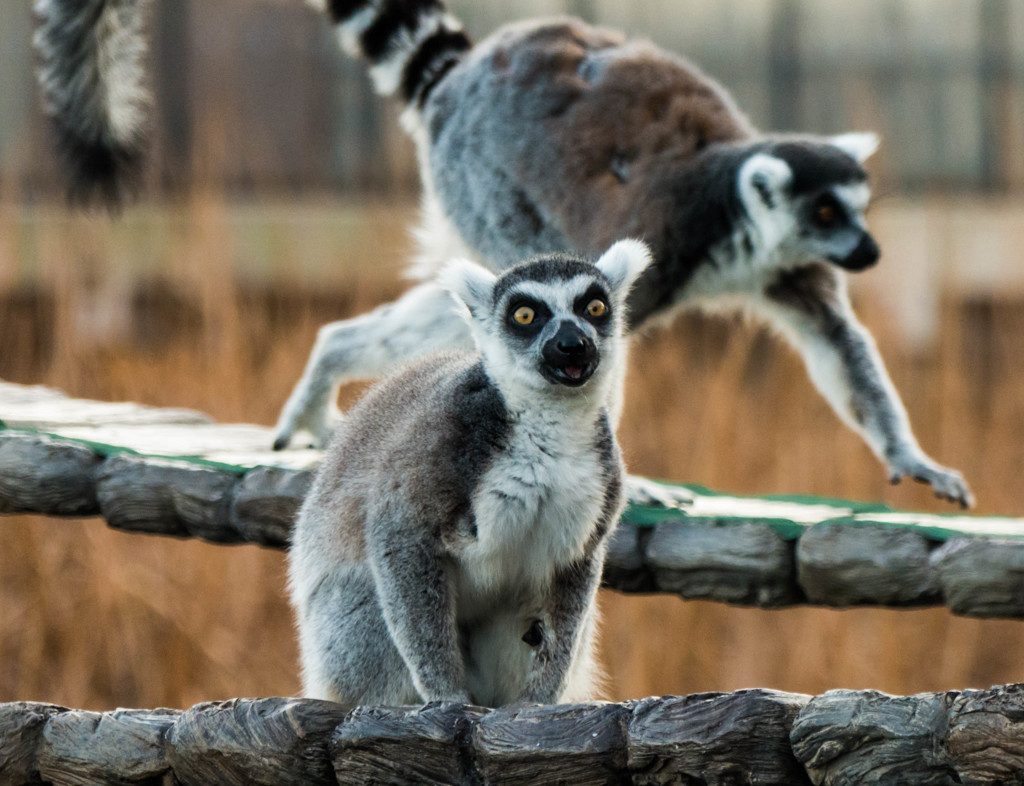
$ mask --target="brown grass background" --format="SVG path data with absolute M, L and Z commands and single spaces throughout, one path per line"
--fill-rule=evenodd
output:
M 53 385 L 75 396 L 196 407 L 222 420 L 271 424 L 301 369 L 319 324 L 367 309 L 399 293 L 412 207 L 359 206 L 314 199 L 301 203 L 233 205 L 219 195 L 199 193 L 178 204 L 130 210 L 119 223 L 0 198 L 0 378 Z M 284 589 L 284 555 L 250 546 L 226 547 L 108 531 L 101 522 L 20 517 L 0 518 L 0 700 L 41 700 L 94 709 L 122 706 L 186 706 L 202 700 L 298 693 L 296 648 Z M 601 646 L 612 699 L 760 686 L 808 693 L 841 687 L 907 692 L 983 686 L 1024 679 L 1024 622 L 959 619 L 940 609 L 909 611 L 796 609 L 770 612 L 662 597 L 626 596 L 604 591 Z M 889 487 L 876 459 L 830 412 L 791 353 L 760 330 L 731 321 L 690 316 L 636 343 L 621 437 L 632 471 L 746 493 L 809 493 L 889 502 L 904 507 L 944 510 L 922 487 Z M 878 339 L 925 450 L 968 475 L 984 512 L 1020 515 L 1024 365 L 1019 348 L 1024 309 L 1015 299 L 946 293 L 934 347 L 922 352 L 902 347 L 887 315 L 862 296 L 857 309 Z

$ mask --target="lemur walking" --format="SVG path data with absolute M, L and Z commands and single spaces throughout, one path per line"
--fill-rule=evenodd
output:
M 475 47 L 439 0 L 330 0 L 325 4 L 346 50 L 365 58 L 378 91 L 405 101 L 404 124 L 417 144 L 424 190 L 419 250 L 412 272 L 423 281 L 394 303 L 323 328 L 301 379 L 279 418 L 275 447 L 284 447 L 303 429 L 322 445 L 340 416 L 334 403 L 337 386 L 351 379 L 377 376 L 428 351 L 470 345 L 469 332 L 432 276 L 451 256 L 468 256 L 499 272 L 527 254 L 570 250 L 593 256 L 619 237 L 640 237 L 652 247 L 655 261 L 635 287 L 628 303 L 631 332 L 669 318 L 684 308 L 742 310 L 771 324 L 803 357 L 813 382 L 845 423 L 860 434 L 884 464 L 893 483 L 908 476 L 931 485 L 936 494 L 969 507 L 973 499 L 962 475 L 931 460 L 919 445 L 873 340 L 850 308 L 844 271 L 860 271 L 876 263 L 881 253 L 863 221 L 870 194 L 863 165 L 878 143 L 870 133 L 826 137 L 758 134 L 723 88 L 687 61 L 650 44 L 566 18 L 507 25 Z M 87 84 L 61 83 L 62 39 L 42 36 L 50 104 L 116 115 L 110 83 L 139 81 L 91 60 L 97 78 Z M 111 16 L 144 0 L 36 1 L 42 7 Z M 56 100 L 51 96 L 104 87 L 111 101 Z M 657 487 L 630 477 L 631 499 L 659 498 Z M 105 123 L 70 111 L 60 121 L 88 131 Z M 77 52 L 87 57 L 106 50 L 102 45 Z M 112 28 L 96 23 L 96 37 Z M 60 27 L 51 17 L 43 30 Z M 613 405 L 613 424 L 622 405 Z
M 445 700 L 499 707 L 517 701 L 549 703 L 593 698 L 597 674 L 592 648 L 596 622 L 595 600 L 608 536 L 621 514 L 623 471 L 607 408 L 622 380 L 626 293 L 651 258 L 642 243 L 621 240 L 594 264 L 569 255 L 544 255 L 505 270 L 499 277 L 469 261 L 452 263 L 442 271 L 441 282 L 463 302 L 463 316 L 480 354 L 443 353 L 421 360 L 371 389 L 340 425 L 298 518 L 290 551 L 290 584 L 299 626 L 305 695 L 343 703 L 392 705 Z

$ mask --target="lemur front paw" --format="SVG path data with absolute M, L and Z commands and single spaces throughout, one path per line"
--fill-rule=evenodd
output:
M 924 456 L 909 456 L 890 463 L 890 482 L 895 485 L 905 477 L 910 477 L 919 482 L 931 485 L 935 493 L 936 497 L 957 503 L 964 509 L 974 506 L 974 498 L 961 473 L 955 470 L 941 466 Z
M 644 477 L 629 475 L 626 479 L 626 486 L 627 498 L 630 504 L 682 509 L 693 504 L 695 498 L 688 490 L 675 486 L 667 486 L 656 482 Z

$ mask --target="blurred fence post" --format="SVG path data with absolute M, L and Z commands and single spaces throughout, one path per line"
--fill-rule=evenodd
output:
M 770 110 L 770 128 L 777 130 L 796 130 L 800 115 L 800 95 L 802 87 L 802 71 L 800 57 L 800 25 L 801 18 L 799 0 L 777 0 L 773 6 L 769 31 L 770 41 L 768 66 L 769 70 Z
M 981 168 L 979 178 L 981 187 L 992 192 L 1005 192 L 1008 188 L 1010 175 L 1003 163 L 1012 151 L 1011 124 L 1012 88 L 1010 80 L 1013 72 L 1009 0 L 980 0 L 978 7 L 981 45 L 978 59 L 981 90 L 982 135 Z M 1015 154 L 1024 155 L 1018 148 Z
M 193 103 L 191 99 L 189 82 L 191 69 L 189 22 L 191 6 L 190 0 L 157 0 L 151 16 L 150 36 L 153 62 L 152 83 L 155 104 L 153 122 L 162 126 L 158 134 L 154 128 L 154 135 L 162 144 L 161 167 L 159 175 L 160 188 L 171 193 L 180 192 L 187 187 L 192 178 Z

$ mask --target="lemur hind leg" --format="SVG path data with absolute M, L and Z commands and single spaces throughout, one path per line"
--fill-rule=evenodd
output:
M 628 475 L 625 480 L 625 489 L 627 498 L 630 504 L 646 506 L 683 509 L 693 504 L 694 500 L 693 494 L 684 488 L 677 486 L 669 486 L 639 475 Z
M 473 348 L 470 334 L 449 293 L 431 282 L 414 287 L 393 303 L 385 304 L 366 314 L 329 324 L 321 328 L 303 374 L 286 403 L 276 426 L 274 450 L 286 448 L 298 431 L 306 431 L 312 435 L 315 446 L 323 448 L 342 415 L 335 403 L 338 389 L 343 384 L 357 379 L 380 378 L 399 365 L 439 350 Z

